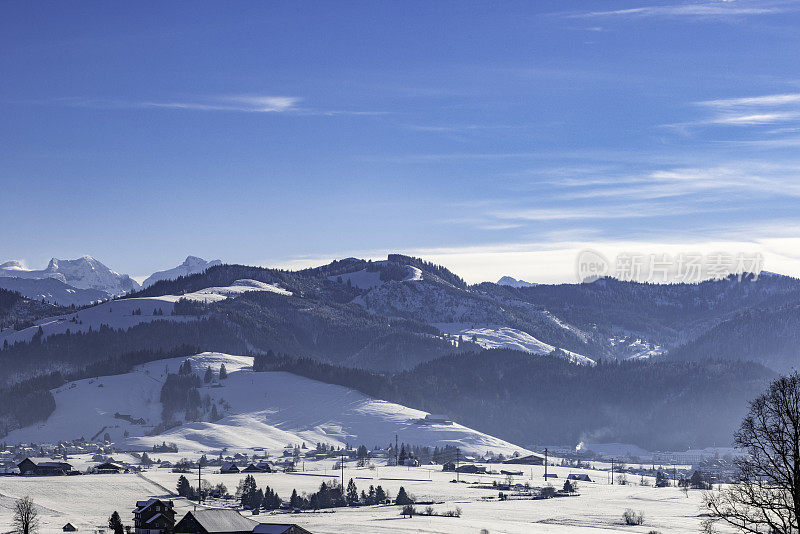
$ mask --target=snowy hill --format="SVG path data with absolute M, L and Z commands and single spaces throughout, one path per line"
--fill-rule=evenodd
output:
M 195 256 L 188 256 L 181 264 L 174 268 L 156 272 L 143 281 L 142 287 L 147 287 L 160 280 L 174 280 L 181 276 L 188 276 L 192 274 L 201 273 L 210 267 L 223 264 L 220 259 L 208 261 Z
M 186 321 L 197 319 L 193 316 L 171 316 L 176 301 L 184 299 L 207 303 L 217 302 L 252 291 L 264 291 L 289 296 L 290 292 L 274 285 L 267 284 L 253 280 L 237 280 L 230 286 L 208 288 L 198 291 L 181 295 L 165 295 L 158 297 L 129 298 L 105 302 L 77 311 L 36 321 L 33 326 L 17 331 L 9 329 L 0 330 L 0 346 L 6 341 L 10 344 L 30 341 L 40 327 L 44 338 L 54 334 L 64 334 L 68 329 L 72 332 L 87 332 L 90 328 L 96 332 L 103 325 L 116 329 L 126 329 L 144 322 L 159 320 Z
M 454 323 L 440 323 L 435 325 L 442 332 L 457 336 L 462 336 L 466 340 L 472 340 L 485 349 L 503 348 L 522 351 L 537 355 L 556 354 L 571 362 L 586 365 L 595 365 L 595 361 L 583 355 L 562 349 L 554 353 L 556 347 L 541 341 L 525 332 L 508 327 L 495 325 L 473 325 Z
M 215 422 L 193 422 L 153 435 L 148 435 L 161 420 L 160 392 L 167 370 L 174 373 L 185 359 L 179 358 L 156 361 L 137 367 L 130 373 L 71 382 L 55 390 L 56 410 L 45 422 L 11 432 L 3 441 L 10 443 L 33 442 L 52 442 L 83 437 L 88 439 L 108 433 L 113 441 L 131 446 L 150 447 L 163 441 L 176 443 L 180 450 L 237 449 L 264 447 L 271 449 L 283 448 L 286 443 L 325 442 L 336 445 L 381 444 L 391 442 L 397 432 L 403 442 L 433 446 L 456 445 L 466 452 L 482 454 L 488 450 L 508 454 L 528 452 L 502 440 L 457 424 L 419 424 L 427 413 L 392 403 L 374 399 L 348 388 L 328 384 L 281 372 L 252 372 L 252 358 L 214 353 L 203 353 L 189 358 L 193 370 L 200 376 L 209 366 L 216 376 L 223 362 L 228 372 L 228 378 L 201 386 L 200 395 L 218 407 L 223 417 Z
M 120 295 L 130 291 L 139 289 L 140 285 L 128 275 L 117 273 L 89 255 L 73 260 L 64 260 L 52 258 L 46 268 L 41 270 L 28 269 L 24 264 L 18 261 L 10 261 L 0 265 L 0 277 L 11 277 L 27 279 L 47 279 L 51 278 L 78 289 L 90 289 L 100 291 L 110 297 Z
M 509 286 L 517 288 L 524 287 L 532 287 L 538 284 L 528 282 L 523 280 L 519 280 L 509 276 L 503 276 L 498 280 L 497 284 Z
M 55 278 L 36 279 L 0 276 L 0 288 L 15 291 L 28 298 L 38 300 L 42 300 L 64 306 L 83 306 L 98 301 L 107 299 L 109 295 L 105 292 L 95 289 L 81 289 L 67 284 Z

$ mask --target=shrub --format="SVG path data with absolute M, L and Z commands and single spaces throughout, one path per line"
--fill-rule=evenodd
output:
M 644 521 L 644 516 L 642 511 L 636 512 L 631 509 L 626 509 L 623 514 L 623 518 L 626 525 L 642 525 Z
M 401 511 L 401 515 L 404 516 L 412 517 L 413 515 L 417 514 L 417 510 L 415 508 L 412 504 L 408 504 L 404 506 L 403 507 Z

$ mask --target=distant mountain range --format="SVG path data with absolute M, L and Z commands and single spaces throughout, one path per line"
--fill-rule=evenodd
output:
M 98 299 L 121 295 L 127 292 L 139 289 L 140 285 L 128 275 L 119 274 L 89 255 L 73 260 L 51 259 L 47 267 L 41 270 L 30 269 L 18 261 L 9 261 L 0 265 L 0 286 L 18 291 L 32 298 L 51 298 L 55 302 L 62 304 L 85 303 Z M 3 280 L 5 278 L 28 280 L 47 280 L 42 284 L 31 282 L 24 284 Z M 79 294 L 77 290 L 91 290 L 96 293 Z M 63 287 L 53 283 L 52 280 L 61 283 Z
M 615 421 L 656 417 L 677 418 L 703 395 L 680 390 L 681 382 L 702 388 L 692 373 L 713 376 L 714 388 L 730 390 L 724 407 L 728 423 L 768 376 L 796 367 L 800 354 L 800 280 L 776 274 L 738 281 L 735 277 L 692 284 L 654 285 L 603 278 L 591 283 L 523 286 L 488 283 L 470 285 L 448 269 L 411 256 L 392 254 L 380 262 L 349 258 L 313 268 L 293 271 L 238 265 L 210 265 L 202 259 L 160 274 L 162 278 L 103 305 L 74 311 L 11 295 L 5 324 L 0 306 L 0 324 L 17 326 L 0 332 L 0 385 L 53 370 L 98 377 L 97 365 L 114 372 L 173 351 L 217 351 L 246 356 L 271 351 L 303 359 L 292 371 L 303 372 L 319 364 L 335 366 L 310 378 L 342 381 L 358 370 L 379 375 L 389 382 L 365 393 L 382 395 L 402 404 L 430 411 L 460 412 L 464 397 L 476 394 L 472 412 L 490 415 L 507 426 L 513 413 L 548 426 L 565 426 L 514 400 L 536 380 L 554 395 L 563 396 L 577 376 L 597 389 L 597 407 L 612 410 L 605 415 Z M 650 412 L 627 413 L 595 373 L 613 377 L 609 362 L 628 380 L 649 383 Z M 660 438 L 641 428 L 635 439 L 657 444 Z M 619 438 L 625 429 L 609 422 L 611 438 Z M 364 374 L 365 383 L 347 383 L 348 387 L 367 387 L 374 379 Z M 524 394 L 528 401 L 546 405 L 552 401 Z M 464 412 L 471 426 L 484 430 L 479 420 Z M 708 440 L 721 439 L 725 423 Z M 593 431 L 591 420 L 588 416 L 580 423 Z M 492 427 L 492 432 L 508 439 L 512 437 Z M 501 353 L 507 364 L 495 359 Z M 507 373 L 515 365 L 521 370 Z
M 160 280 L 173 280 L 179 277 L 199 273 L 213 266 L 222 265 L 220 260 L 207 261 L 195 256 L 188 256 L 184 262 L 174 268 L 154 273 L 141 285 L 128 275 L 116 272 L 91 256 L 84 256 L 74 260 L 51 259 L 47 267 L 41 270 L 30 269 L 21 262 L 14 260 L 0 264 L 0 288 L 15 291 L 28 298 L 45 301 L 64 306 L 83 306 L 106 299 L 120 296 L 143 287 L 147 287 Z

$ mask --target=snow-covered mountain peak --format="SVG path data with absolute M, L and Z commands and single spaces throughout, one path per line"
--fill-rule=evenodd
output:
M 520 279 L 516 279 L 512 277 L 508 276 L 503 276 L 498 280 L 497 285 L 504 285 L 518 288 L 523 287 L 532 287 L 538 284 L 528 282 Z
M 110 296 L 120 295 L 140 287 L 138 283 L 126 275 L 115 272 L 93 257 L 86 255 L 73 260 L 65 260 L 57 258 L 52 258 L 44 270 L 33 270 L 26 268 L 20 261 L 11 261 L 0 265 L 0 276 L 33 279 L 41 279 L 52 278 L 79 289 L 92 289 L 101 291 Z
M 18 260 L 13 260 L 0 264 L 0 270 L 13 271 L 27 271 L 29 270 L 23 262 Z
M 174 268 L 156 272 L 154 273 L 143 282 L 142 286 L 147 287 L 161 280 L 174 280 L 181 276 L 188 276 L 192 274 L 200 273 L 213 266 L 221 265 L 222 261 L 218 259 L 207 261 L 199 257 L 190 255 L 179 265 Z

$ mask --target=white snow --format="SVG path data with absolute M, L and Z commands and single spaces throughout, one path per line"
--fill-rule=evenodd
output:
M 704 511 L 701 506 L 702 490 L 689 490 L 686 495 L 676 487 L 658 488 L 638 484 L 638 477 L 629 477 L 629 485 L 609 485 L 607 471 L 548 466 L 548 472 L 559 477 L 550 481 L 557 489 L 569 473 L 587 473 L 594 482 L 578 482 L 580 496 L 540 500 L 497 500 L 497 490 L 473 488 L 472 483 L 506 482 L 503 475 L 460 475 L 468 483 L 453 483 L 454 474 L 434 465 L 416 468 L 388 467 L 378 463 L 375 469 L 356 468 L 351 461 L 343 472 L 333 469 L 333 461 L 302 462 L 298 473 L 253 474 L 258 488 L 269 486 L 287 501 L 294 488 L 301 494 L 316 491 L 322 481 L 338 480 L 343 473 L 345 483 L 352 478 L 359 491 L 379 484 L 393 496 L 403 487 L 419 500 L 437 502 L 432 507 L 438 512 L 461 508 L 460 518 L 415 516 L 409 519 L 401 519 L 400 506 L 386 505 L 334 509 L 327 513 L 265 513 L 251 517 L 247 511 L 241 513 L 259 522 L 295 523 L 315 534 L 339 534 L 346 531 L 373 534 L 413 533 L 434 534 L 478 534 L 483 529 L 493 534 L 566 534 L 643 533 L 681 534 L 700 531 Z M 0 489 L 0 525 L 10 525 L 14 499 L 29 495 L 39 508 L 42 534 L 61 534 L 61 528 L 68 520 L 85 533 L 107 528 L 107 521 L 113 510 L 119 511 L 124 524 L 131 525 L 133 503 L 154 496 L 173 499 L 179 519 L 195 504 L 173 495 L 180 475 L 167 469 L 151 468 L 140 474 L 96 475 L 49 477 L 3 477 Z M 211 484 L 224 483 L 232 494 L 244 474 L 222 474 L 208 468 L 201 475 Z M 514 477 L 515 482 L 543 486 L 543 466 L 512 466 L 523 471 L 523 475 Z M 625 526 L 621 514 L 628 508 L 644 513 L 644 525 L 637 527 Z M 489 469 L 499 470 L 507 467 L 489 463 Z M 126 455 L 114 454 L 115 459 L 132 460 Z M 224 501 L 211 501 L 211 506 L 225 506 Z M 718 532 L 725 534 L 734 532 L 722 526 Z M 69 461 L 78 465 L 82 460 L 71 457 Z M 195 474 L 187 477 L 196 486 Z
M 385 284 L 380 278 L 380 271 L 370 272 L 363 268 L 362 270 L 328 277 L 329 280 L 337 281 L 341 279 L 342 283 L 350 282 L 350 284 L 361 289 L 371 289 Z M 421 270 L 415 267 L 406 265 L 407 273 L 401 281 L 404 282 L 415 281 L 419 281 L 423 279 L 423 275 Z
M 434 325 L 442 332 L 454 335 L 460 335 L 469 340 L 475 337 L 478 344 L 486 349 L 497 348 L 504 348 L 522 351 L 542 355 L 551 353 L 556 347 L 541 341 L 526 332 L 505 326 L 493 325 L 470 325 L 463 323 L 439 323 Z M 594 361 L 587 357 L 564 349 L 560 349 L 571 362 L 587 365 L 595 365 Z
M 131 373 L 72 382 L 54 390 L 56 409 L 46 422 L 13 431 L 2 440 L 8 443 L 49 442 L 94 436 L 108 432 L 114 441 L 132 446 L 150 447 L 163 441 L 176 443 L 180 450 L 243 449 L 259 446 L 277 450 L 288 443 L 325 442 L 341 446 L 364 444 L 368 446 L 389 443 L 397 433 L 407 443 L 435 446 L 456 445 L 467 453 L 482 454 L 489 450 L 508 455 L 515 452 L 528 453 L 525 449 L 458 424 L 419 424 L 414 421 L 425 417 L 426 412 L 372 398 L 345 387 L 332 385 L 281 372 L 252 372 L 252 358 L 214 353 L 203 353 L 189 358 L 195 371 L 202 376 L 208 366 L 217 374 L 223 362 L 229 375 L 219 386 L 203 385 L 200 396 L 208 395 L 219 406 L 229 406 L 223 418 L 216 422 L 195 422 L 152 436 L 144 435 L 161 421 L 160 390 L 168 369 L 176 373 L 183 359 L 179 358 L 152 362 L 138 367 Z M 146 420 L 147 425 L 136 425 L 114 417 L 117 412 Z M 126 441 L 125 430 L 130 436 Z
M 360 289 L 370 289 L 382 284 L 379 271 L 370 272 L 365 269 L 361 270 L 334 276 L 329 276 L 328 279 L 334 281 L 341 279 L 342 283 L 348 284 L 348 280 L 351 285 Z
M 71 286 L 82 289 L 94 289 L 106 292 L 110 296 L 117 296 L 140 287 L 138 283 L 127 275 L 117 273 L 89 255 L 73 260 L 64 260 L 53 257 L 46 268 L 42 270 L 30 270 L 22 262 L 16 261 L 7 262 L 0 265 L 0 276 L 33 279 L 54 278 Z
M 291 292 L 275 285 L 249 279 L 235 280 L 230 286 L 215 287 L 211 287 L 199 290 L 195 292 L 178 295 L 167 295 L 154 298 L 170 302 L 176 302 L 181 299 L 185 299 L 209 303 L 216 302 L 240 295 L 247 292 L 260 291 L 266 291 L 288 296 L 292 294 Z

